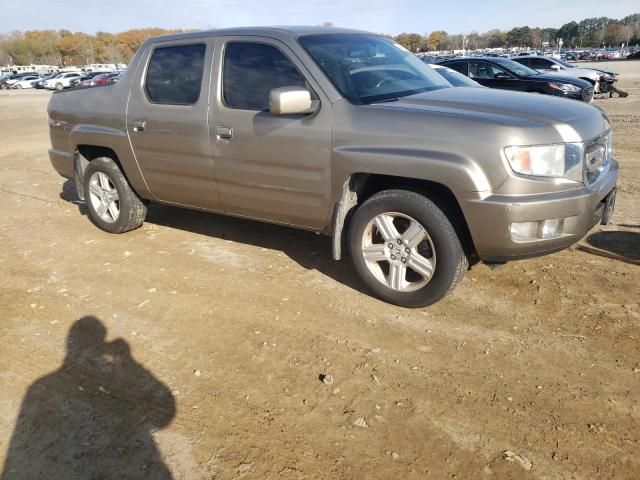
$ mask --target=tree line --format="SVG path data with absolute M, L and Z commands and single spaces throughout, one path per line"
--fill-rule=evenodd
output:
M 517 27 L 507 31 L 495 29 L 483 33 L 473 32 L 466 35 L 435 31 L 429 34 L 403 33 L 394 37 L 396 41 L 413 52 L 441 50 L 476 49 L 503 47 L 541 47 L 544 41 L 555 47 L 558 38 L 562 38 L 564 46 L 573 48 L 611 46 L 618 46 L 623 43 L 637 44 L 640 40 L 640 14 L 633 14 L 619 20 L 603 17 L 585 19 L 579 22 L 572 21 L 559 28 Z M 152 36 L 185 31 L 155 28 L 129 30 L 115 34 L 100 31 L 94 35 L 66 30 L 38 30 L 22 32 L 16 31 L 0 36 L 0 65 L 21 65 L 40 64 L 64 66 L 97 63 L 128 63 L 142 42 Z
M 180 32 L 185 30 L 170 30 L 158 28 L 146 28 L 130 30 L 115 34 L 103 32 L 98 32 L 94 35 L 66 30 L 38 30 L 22 32 L 15 31 L 5 35 L 0 35 L 0 65 L 25 65 L 38 64 L 63 66 L 70 65 L 82 65 L 94 63 L 107 63 L 111 64 L 128 63 L 139 46 L 149 37 L 166 34 Z
M 573 21 L 565 24 L 559 28 L 543 28 L 526 26 L 513 28 L 508 31 L 494 29 L 483 33 L 473 32 L 466 34 L 449 34 L 444 31 L 436 31 L 423 35 L 416 33 L 403 33 L 394 37 L 397 42 L 413 52 L 440 51 L 449 50 L 519 47 L 541 48 L 547 42 L 549 46 L 557 47 L 558 39 L 562 39 L 563 46 L 568 48 L 609 47 L 619 47 L 622 43 L 634 45 L 640 42 L 640 13 L 636 13 L 617 20 L 606 17 L 592 18 L 585 19 L 579 22 Z

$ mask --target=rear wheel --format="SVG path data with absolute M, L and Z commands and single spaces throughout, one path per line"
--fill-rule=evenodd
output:
M 468 261 L 461 244 L 451 223 L 444 213 L 429 199 L 417 193 L 403 190 L 387 190 L 372 196 L 355 212 L 349 232 L 349 242 L 351 257 L 355 268 L 365 283 L 379 298 L 394 304 L 407 307 L 420 307 L 430 305 L 445 297 L 459 283 L 468 267 Z
M 100 157 L 89 162 L 84 172 L 84 193 L 90 218 L 94 224 L 103 230 L 112 233 L 121 233 L 135 229 L 141 226 L 146 215 L 146 207 L 131 187 L 116 163 L 108 157 Z

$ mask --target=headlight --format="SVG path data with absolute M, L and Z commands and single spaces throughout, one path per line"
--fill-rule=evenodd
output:
M 582 182 L 582 166 L 583 148 L 581 144 L 571 144 L 531 146 L 510 146 L 505 148 L 505 155 L 513 171 L 525 175 L 564 178 Z
M 553 82 L 551 82 L 548 84 L 550 88 L 564 92 L 568 93 L 570 92 L 572 93 L 577 92 L 581 90 L 580 88 L 570 84 L 559 83 Z

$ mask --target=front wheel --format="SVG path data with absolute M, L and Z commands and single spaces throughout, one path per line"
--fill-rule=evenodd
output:
M 468 261 L 458 237 L 449 219 L 431 200 L 417 193 L 403 190 L 387 190 L 374 195 L 355 211 L 349 231 L 349 242 L 351 257 L 355 268 L 368 287 L 380 298 L 388 302 L 405 307 L 421 307 L 430 305 L 445 297 L 459 283 L 468 267 Z
M 61 83 L 56 83 L 55 88 L 57 90 L 62 90 L 63 88 L 63 84 Z

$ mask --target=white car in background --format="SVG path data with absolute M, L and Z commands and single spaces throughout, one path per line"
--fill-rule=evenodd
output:
M 71 86 L 70 83 L 72 80 L 77 78 L 82 77 L 82 73 L 76 72 L 63 72 L 53 78 L 46 81 L 44 85 L 45 89 L 49 89 L 62 90 L 63 88 L 67 88 Z
M 38 75 L 35 75 L 31 76 L 23 77 L 19 79 L 11 85 L 11 88 L 14 89 L 33 88 L 33 83 L 39 79 Z
M 576 67 L 560 59 L 544 56 L 523 56 L 513 58 L 513 60 L 526 66 L 542 73 L 551 72 L 560 76 L 579 78 L 589 81 L 594 85 L 594 92 L 597 93 L 608 91 L 608 86 L 614 82 L 615 78 L 615 74 L 596 69 Z

